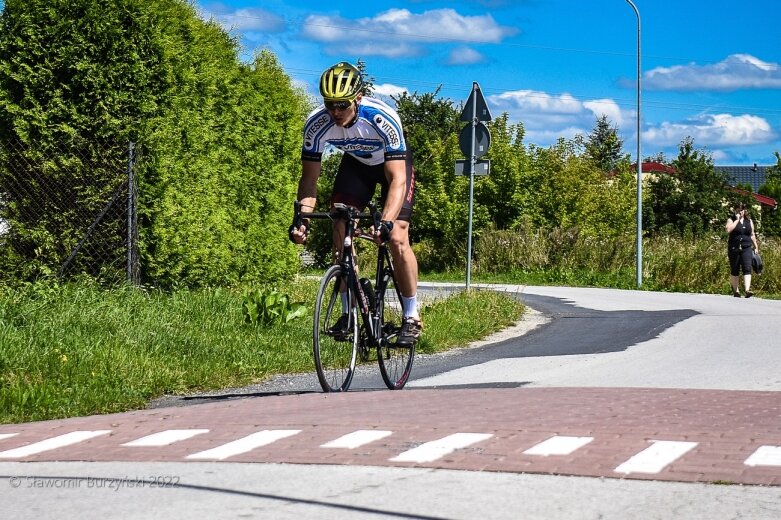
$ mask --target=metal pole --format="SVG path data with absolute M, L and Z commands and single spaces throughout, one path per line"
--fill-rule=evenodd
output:
M 469 176 L 469 204 L 468 227 L 467 263 L 466 284 L 466 290 L 470 290 L 471 268 L 472 237 L 473 196 L 475 167 L 476 164 L 475 149 L 477 118 L 477 97 L 476 99 L 477 82 L 473 82 L 472 96 L 476 96 L 472 104 L 472 120 L 471 143 L 470 147 L 472 152 L 470 157 Z
M 637 266 L 637 287 L 641 288 L 643 275 L 642 268 L 642 167 L 641 144 L 641 23 L 640 14 L 635 4 L 630 0 L 625 0 L 635 12 L 637 20 L 637 110 L 636 124 L 637 144 L 637 162 L 636 166 L 637 178 Z
M 134 235 L 135 231 L 134 226 L 134 213 L 135 215 L 134 200 L 135 195 L 134 190 L 135 179 L 134 181 L 134 144 L 132 141 L 128 143 L 128 188 L 127 211 L 127 280 L 132 286 L 134 283 Z

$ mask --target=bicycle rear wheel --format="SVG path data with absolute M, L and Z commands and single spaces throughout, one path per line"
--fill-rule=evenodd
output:
M 379 299 L 379 313 L 381 318 L 382 338 L 377 350 L 379 366 L 383 380 L 388 388 L 392 390 L 400 389 L 404 387 L 410 375 L 414 359 L 415 345 L 401 346 L 395 343 L 401 328 L 403 315 L 401 296 L 391 275 L 386 273 L 380 286 L 377 295 Z
M 349 311 L 347 312 L 348 324 L 343 328 L 334 327 L 342 316 L 342 303 L 340 291 L 345 278 L 340 266 L 334 265 L 327 270 L 320 283 L 315 304 L 313 330 L 313 346 L 314 362 L 320 384 L 324 392 L 346 391 L 350 386 L 355 369 L 359 337 L 359 331 L 356 308 L 351 292 L 348 288 Z

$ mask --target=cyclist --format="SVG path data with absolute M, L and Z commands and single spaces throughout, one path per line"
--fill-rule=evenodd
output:
M 417 301 L 418 266 L 409 242 L 409 227 L 414 199 L 414 187 L 415 181 L 411 153 L 406 146 L 401 121 L 396 111 L 382 101 L 363 95 L 364 84 L 359 69 L 348 62 L 340 62 L 324 70 L 318 87 L 325 103 L 309 114 L 303 131 L 302 170 L 297 197 L 305 211 L 312 211 L 315 204 L 324 148 L 327 143 L 343 151 L 331 198 L 331 204 L 342 203 L 364 210 L 379 183 L 383 202 L 382 223 L 374 232 L 376 242 L 388 242 L 401 295 L 404 317 L 397 343 L 401 345 L 412 345 L 419 338 L 422 328 Z M 290 228 L 290 239 L 300 245 L 306 240 L 308 221 L 300 229 Z M 344 227 L 335 224 L 333 234 L 334 247 L 338 252 L 343 241 Z M 336 332 L 348 329 L 348 318 L 345 312 L 333 328 Z M 343 294 L 343 309 L 347 309 L 347 297 Z

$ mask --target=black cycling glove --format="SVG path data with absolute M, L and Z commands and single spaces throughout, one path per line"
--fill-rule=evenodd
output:
M 390 240 L 390 235 L 394 225 L 392 221 L 382 221 L 378 229 L 381 241 L 384 243 Z

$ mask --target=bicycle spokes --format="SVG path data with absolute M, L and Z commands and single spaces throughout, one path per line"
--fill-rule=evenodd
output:
M 348 305 L 347 312 L 343 312 L 340 289 L 342 277 L 340 266 L 332 266 L 323 277 L 318 292 L 315 305 L 313 339 L 313 353 L 319 381 L 324 391 L 346 391 L 351 383 L 354 373 L 359 334 L 355 305 Z
M 379 302 L 379 312 L 382 324 L 382 336 L 378 349 L 378 360 L 382 377 L 387 387 L 391 389 L 399 389 L 403 388 L 409 377 L 414 358 L 415 345 L 401 346 L 397 345 L 396 341 L 401 328 L 403 314 L 400 295 L 396 287 L 394 279 L 390 274 L 386 274 L 381 284 L 377 297 L 382 299 Z

